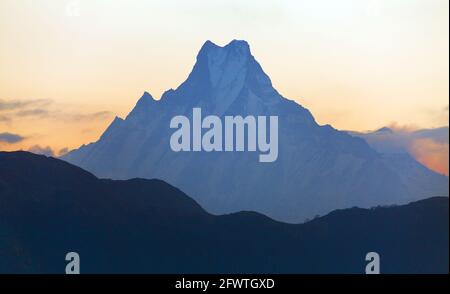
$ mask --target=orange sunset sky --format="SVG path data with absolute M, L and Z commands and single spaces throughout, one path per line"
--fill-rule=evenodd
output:
M 320 124 L 329 124 L 341 130 L 367 131 L 393 124 L 414 129 L 448 126 L 449 70 L 449 2 L 445 0 L 397 0 L 209 1 L 73 0 L 0 0 L 0 132 L 17 136 L 0 142 L 0 150 L 11 150 L 50 147 L 56 155 L 97 139 L 115 116 L 125 117 L 145 90 L 158 99 L 165 90 L 176 87 L 187 78 L 201 46 L 207 39 L 223 46 L 233 39 L 243 39 L 249 42 L 252 52 L 281 94 L 296 101 L 310 110 Z M 422 162 L 446 163 L 439 171 L 448 174 L 448 144 L 433 146 L 434 142 L 415 142 L 413 148 Z M 433 156 L 428 155 L 421 146 L 433 149 Z

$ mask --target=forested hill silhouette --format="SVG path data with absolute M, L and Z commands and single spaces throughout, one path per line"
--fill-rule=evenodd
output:
M 81 273 L 364 273 L 366 253 L 372 251 L 380 253 L 382 273 L 448 273 L 448 197 L 436 197 L 411 203 L 407 205 L 369 209 L 354 208 L 335 211 L 306 223 L 295 225 L 277 222 L 255 212 L 241 212 L 217 217 L 206 212 L 192 199 L 176 188 L 160 180 L 133 179 L 124 181 L 99 179 L 82 169 L 60 160 L 24 152 L 0 152 L 0 273 L 64 273 L 66 252 L 75 251 L 81 256 Z

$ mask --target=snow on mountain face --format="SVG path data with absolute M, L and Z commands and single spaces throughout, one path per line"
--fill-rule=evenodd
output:
M 448 195 L 448 178 L 433 173 L 408 156 L 382 155 L 370 148 L 364 140 L 336 130 L 329 126 L 319 126 L 309 111 L 296 103 L 281 96 L 272 86 L 270 79 L 252 55 L 248 43 L 236 40 L 223 47 L 218 46 L 209 41 L 204 44 L 197 57 L 197 61 L 187 80 L 174 90 L 166 91 L 159 101 L 153 99 L 150 94 L 144 93 L 125 120 L 116 118 L 97 142 L 84 146 L 67 154 L 62 158 L 102 177 L 124 179 L 136 177 L 162 179 L 179 188 L 195 199 L 208 211 L 219 214 L 247 210 L 258 211 L 278 220 L 289 222 L 298 222 L 336 209 L 354 206 L 367 207 L 376 205 L 399 204 L 438 195 Z M 193 107 L 201 107 L 203 116 L 214 114 L 220 116 L 277 115 L 279 119 L 279 144 L 278 159 L 271 163 L 259 163 L 255 152 L 173 152 L 168 144 L 173 130 L 169 128 L 170 120 L 177 115 L 184 115 L 191 119 Z
M 246 66 L 250 57 L 249 47 L 244 44 L 240 44 L 235 40 L 230 46 L 229 51 L 214 45 L 210 45 L 213 47 L 205 53 L 206 55 L 209 73 L 210 82 L 212 87 L 219 90 L 227 87 L 231 85 L 235 82 L 242 86 L 244 82 L 245 75 L 247 70 Z

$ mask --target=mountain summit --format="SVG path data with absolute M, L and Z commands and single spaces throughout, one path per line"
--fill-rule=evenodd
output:
M 178 100 L 183 100 L 190 108 L 194 105 L 207 109 L 211 114 L 223 115 L 229 111 L 239 113 L 243 111 L 248 113 L 261 112 L 266 112 L 261 107 L 265 106 L 268 107 L 281 102 L 282 98 L 273 87 L 270 78 L 265 73 L 260 65 L 255 59 L 250 51 L 250 47 L 246 41 L 233 40 L 225 46 L 221 47 L 209 41 L 205 42 L 197 56 L 197 60 L 192 71 L 186 81 L 179 86 L 175 91 L 169 90 L 163 94 L 161 100 L 171 100 L 178 105 Z
M 212 88 L 220 88 L 231 84 L 239 80 L 242 84 L 249 73 L 248 70 L 251 65 L 256 62 L 250 52 L 248 42 L 234 40 L 227 45 L 223 47 L 218 46 L 209 41 L 205 42 L 200 51 L 197 57 L 197 62 L 192 72 L 192 77 L 195 76 L 204 83 L 208 84 Z
M 87 170 L 100 177 L 123 179 L 138 177 L 162 179 L 176 186 L 193 197 L 209 212 L 219 214 L 247 210 L 261 212 L 275 219 L 288 222 L 298 222 L 337 209 L 355 206 L 364 207 L 391 204 L 401 204 L 428 197 L 448 194 L 448 178 L 434 173 L 407 155 L 383 155 L 374 150 L 362 139 L 336 130 L 329 125 L 319 126 L 309 111 L 298 104 L 281 96 L 273 87 L 269 77 L 252 55 L 247 42 L 234 40 L 223 48 L 209 41 L 202 46 L 193 69 L 186 80 L 176 90 L 167 90 L 157 102 L 146 92 L 125 120 L 115 119 L 98 141 L 70 152 L 62 158 Z M 168 144 L 173 130 L 168 127 L 173 116 L 183 115 L 191 119 L 194 106 L 202 109 L 202 115 L 233 116 L 279 116 L 279 148 L 277 161 L 269 164 L 259 163 L 254 152 L 173 152 Z

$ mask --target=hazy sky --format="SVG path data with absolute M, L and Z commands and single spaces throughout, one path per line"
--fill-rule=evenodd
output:
M 449 5 L 447 0 L 379 0 L 228 1 L 59 0 L 0 0 L 0 133 L 8 132 L 22 136 L 23 140 L 8 143 L 0 141 L 0 149 L 28 148 L 33 145 L 49 146 L 57 151 L 65 147 L 71 148 L 96 140 L 115 115 L 126 116 L 143 92 L 148 91 L 157 99 L 167 89 L 177 87 L 189 74 L 201 45 L 208 39 L 222 46 L 234 39 L 246 39 L 250 44 L 252 52 L 281 94 L 309 108 L 320 124 L 330 123 L 336 128 L 363 131 L 391 124 L 425 127 L 448 125 L 449 69 Z

